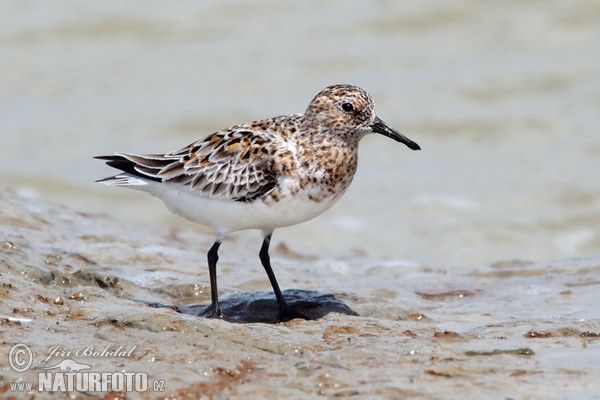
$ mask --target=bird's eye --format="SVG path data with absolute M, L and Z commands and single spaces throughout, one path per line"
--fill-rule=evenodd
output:
M 354 106 L 350 103 L 343 103 L 341 106 L 342 110 L 345 112 L 350 113 L 355 111 Z

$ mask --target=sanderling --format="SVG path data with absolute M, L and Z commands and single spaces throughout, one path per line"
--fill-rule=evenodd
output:
M 216 270 L 220 245 L 228 232 L 249 229 L 259 229 L 264 233 L 259 257 L 273 288 L 279 307 L 279 317 L 282 321 L 304 316 L 289 306 L 284 299 L 270 264 L 269 247 L 273 229 L 292 225 L 311 219 L 324 212 L 338 200 L 350 185 L 357 167 L 357 152 L 360 139 L 370 133 L 378 133 L 402 143 L 414 150 L 419 150 L 420 146 L 392 128 L 376 115 L 372 98 L 365 90 L 355 86 L 340 84 L 327 87 L 315 96 L 304 113 L 281 116 L 233 126 L 210 135 L 174 152 L 142 155 L 127 153 L 95 157 L 124 172 L 97 181 L 105 184 L 128 187 L 145 191 L 163 200 L 170 210 L 188 219 L 213 228 L 218 236 L 207 254 L 211 289 L 211 317 L 224 318 L 219 307 Z

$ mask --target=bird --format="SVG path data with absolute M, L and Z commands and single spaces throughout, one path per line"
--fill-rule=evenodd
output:
M 95 182 L 145 191 L 162 200 L 171 211 L 193 221 L 212 228 L 216 233 L 216 237 L 207 254 L 211 296 L 208 317 L 227 319 L 220 309 L 217 280 L 218 251 L 227 233 L 254 228 L 262 231 L 263 239 L 259 254 L 259 258 L 270 282 L 277 301 L 280 321 L 307 317 L 289 305 L 281 291 L 270 262 L 269 248 L 274 229 L 293 225 L 312 219 L 328 209 L 339 200 L 351 183 L 357 168 L 358 143 L 363 137 L 373 133 L 383 135 L 414 150 L 421 150 L 420 146 L 383 121 L 376 113 L 372 96 L 362 88 L 347 84 L 334 84 L 322 89 L 311 101 L 303 114 L 291 114 L 235 125 L 208 135 L 178 150 L 166 153 L 144 154 L 118 152 L 113 155 L 95 156 L 121 172 Z

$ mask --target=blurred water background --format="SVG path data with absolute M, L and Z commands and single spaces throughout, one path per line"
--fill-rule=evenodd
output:
M 48 199 L 85 212 L 105 212 L 133 222 L 194 226 L 170 214 L 161 202 L 143 193 L 98 185 L 92 182 L 113 172 L 91 156 L 119 151 L 154 152 L 175 150 L 205 135 L 234 124 L 282 114 L 302 112 L 317 91 L 332 83 L 351 83 L 365 88 L 374 96 L 379 116 L 422 146 L 418 153 L 380 136 L 368 136 L 361 144 L 359 169 L 353 185 L 339 203 L 319 218 L 295 227 L 277 230 L 274 238 L 299 251 L 324 255 L 355 254 L 461 267 L 517 258 L 543 262 L 600 253 L 600 3 L 596 1 L 507 1 L 501 2 L 451 1 L 307 1 L 301 2 L 243 1 L 51 1 L 3 0 L 0 30 L 0 129 L 1 135 L 0 184 L 26 194 Z

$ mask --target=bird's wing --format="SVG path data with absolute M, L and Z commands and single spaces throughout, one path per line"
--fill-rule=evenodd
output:
M 214 133 L 177 151 L 165 154 L 151 154 L 141 155 L 126 153 L 119 153 L 115 156 L 102 156 L 97 158 L 108 160 L 107 164 L 144 179 L 177 184 L 189 187 L 192 191 L 196 191 L 203 196 L 216 199 L 248 202 L 265 195 L 274 189 L 277 184 L 277 176 L 273 171 L 272 157 L 278 146 L 263 132 L 257 132 L 250 129 L 238 128 Z

